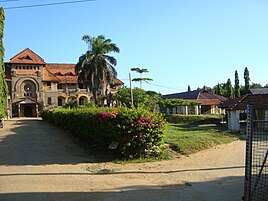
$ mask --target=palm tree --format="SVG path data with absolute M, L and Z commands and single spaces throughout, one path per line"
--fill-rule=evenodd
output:
M 85 84 L 92 93 L 95 100 L 95 104 L 100 104 L 100 96 L 107 96 L 108 90 L 108 86 L 113 83 L 113 81 L 117 74 L 115 67 L 117 63 L 116 59 L 113 57 L 108 55 L 108 53 L 115 52 L 119 52 L 120 50 L 114 42 L 113 44 L 111 39 L 107 39 L 102 35 L 95 37 L 91 37 L 87 35 L 83 35 L 82 40 L 88 44 L 88 49 L 85 54 L 79 57 L 79 60 L 75 67 L 76 74 L 79 74 L 79 81 Z

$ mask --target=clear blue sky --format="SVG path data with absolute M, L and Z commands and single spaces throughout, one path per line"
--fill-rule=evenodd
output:
M 48 63 L 58 62 L 63 63 L 76 63 L 78 59 L 87 49 L 87 45 L 81 39 L 84 34 L 95 36 L 102 34 L 118 45 L 121 51 L 119 54 L 113 54 L 118 61 L 117 69 L 119 78 L 129 87 L 128 75 L 131 67 L 147 68 L 150 72 L 143 76 L 155 80 L 149 84 L 143 84 L 143 89 L 152 90 L 166 94 L 186 91 L 189 84 L 192 90 L 205 85 L 212 87 L 218 83 L 226 82 L 229 77 L 234 84 L 234 72 L 238 70 L 241 85 L 244 85 L 243 74 L 245 66 L 249 69 L 251 81 L 264 85 L 268 84 L 267 74 L 268 62 L 268 0 L 262 0 L 96 0 L 91 2 L 21 9 L 10 9 L 5 11 L 6 16 L 4 36 L 5 56 L 5 62 L 19 52 L 28 47 L 38 54 Z M 68 1 L 72 0 L 17 0 L 19 1 L 0 2 L 0 6 L 8 7 Z M 140 76 L 132 72 L 132 77 Z M 140 86 L 136 82 L 133 86 Z

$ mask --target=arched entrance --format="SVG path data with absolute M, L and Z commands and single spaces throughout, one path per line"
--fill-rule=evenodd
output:
M 16 117 L 37 117 L 38 115 L 38 108 L 39 108 L 37 100 L 37 92 L 36 94 L 37 89 L 37 85 L 31 80 L 27 79 L 27 80 L 22 81 L 16 89 L 18 102 L 17 101 L 12 104 L 13 116 Z

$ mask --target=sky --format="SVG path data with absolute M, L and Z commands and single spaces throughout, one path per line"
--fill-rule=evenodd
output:
M 234 70 L 238 70 L 240 84 L 245 85 L 243 76 L 245 67 L 249 69 L 251 83 L 268 84 L 267 74 L 268 60 L 268 0 L 262 0 L 95 0 L 78 3 L 26 8 L 10 8 L 15 7 L 40 4 L 46 4 L 73 1 L 67 0 L 0 0 L 0 6 L 4 7 L 6 16 L 4 34 L 5 61 L 9 61 L 16 54 L 28 47 L 40 56 L 48 63 L 77 63 L 80 56 L 87 51 L 88 46 L 82 39 L 83 34 L 95 37 L 101 34 L 110 39 L 120 48 L 120 53 L 110 54 L 117 59 L 117 66 L 118 78 L 124 82 L 129 87 L 129 72 L 132 78 L 141 76 L 129 69 L 136 67 L 148 69 L 149 73 L 144 73 L 143 77 L 154 79 L 150 82 L 142 84 L 142 89 L 151 90 L 164 94 L 177 93 L 187 91 L 188 84 L 192 90 L 206 86 L 212 87 L 219 83 L 225 83 L 229 77 L 234 85 Z M 139 87 L 139 83 L 133 83 L 133 87 Z

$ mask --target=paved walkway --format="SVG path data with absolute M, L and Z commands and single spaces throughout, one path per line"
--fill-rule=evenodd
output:
M 116 164 L 109 162 L 99 162 L 98 156 L 82 149 L 79 145 L 62 130 L 48 124 L 40 119 L 15 119 L 4 122 L 4 128 L 0 130 L 0 201 L 48 201 L 52 200 L 63 201 L 91 200 L 96 201 L 138 200 L 169 201 L 240 201 L 243 193 L 245 142 L 238 141 L 225 145 L 218 146 L 211 149 L 199 152 L 190 156 L 167 161 L 138 164 Z

